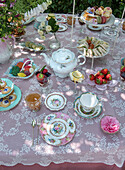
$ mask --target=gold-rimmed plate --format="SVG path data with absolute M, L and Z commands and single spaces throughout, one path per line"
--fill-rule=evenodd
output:
M 45 101 L 45 105 L 48 109 L 53 111 L 57 111 L 61 110 L 65 107 L 67 99 L 66 99 L 64 95 L 58 92 L 55 92 L 50 94 L 46 97 Z

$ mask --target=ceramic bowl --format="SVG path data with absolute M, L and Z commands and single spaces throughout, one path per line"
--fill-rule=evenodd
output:
M 107 115 L 103 117 L 102 118 L 100 122 L 101 130 L 102 128 L 103 132 L 107 133 L 108 134 L 113 134 L 117 133 L 120 129 L 120 124 L 116 117 L 114 117 L 110 115 Z
M 85 92 L 87 93 L 82 93 L 79 100 L 80 102 L 80 103 L 86 111 L 90 111 L 98 105 L 99 101 L 99 100 L 95 94 L 90 92 Z

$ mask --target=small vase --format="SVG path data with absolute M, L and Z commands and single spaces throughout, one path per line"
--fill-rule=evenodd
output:
M 50 41 L 49 47 L 52 49 L 56 49 L 60 48 L 60 43 L 57 38 L 56 35 L 56 33 L 54 33 L 54 39 Z

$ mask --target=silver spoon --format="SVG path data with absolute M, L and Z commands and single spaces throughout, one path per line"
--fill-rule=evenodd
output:
M 32 121 L 33 132 L 32 143 L 32 147 L 34 144 L 34 128 L 36 125 L 36 120 L 34 118 Z
M 41 120 L 39 119 L 37 119 L 37 128 L 38 126 L 37 131 L 37 146 L 38 144 L 38 140 L 39 132 L 39 128 L 41 124 Z

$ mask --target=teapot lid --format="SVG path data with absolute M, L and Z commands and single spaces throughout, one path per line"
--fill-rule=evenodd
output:
M 64 64 L 67 64 L 73 61 L 75 57 L 75 54 L 69 50 L 64 48 L 58 50 L 54 52 L 53 51 L 52 58 L 56 63 Z

